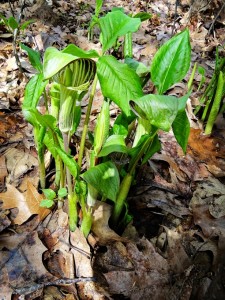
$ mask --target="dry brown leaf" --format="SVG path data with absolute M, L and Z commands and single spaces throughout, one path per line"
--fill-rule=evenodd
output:
M 39 277 L 47 275 L 47 271 L 44 266 L 42 261 L 42 257 L 43 253 L 47 250 L 46 248 L 41 241 L 38 236 L 38 234 L 36 231 L 29 234 L 29 238 L 27 239 L 26 243 L 23 244 L 22 249 L 27 261 L 32 267 L 32 268 L 37 276 Z
M 5 287 L 10 286 L 20 288 L 27 286 L 41 279 L 42 281 L 46 280 L 50 280 L 53 278 L 51 274 L 47 272 L 47 271 L 43 264 L 42 259 L 43 252 L 47 250 L 46 249 L 41 242 L 36 231 L 23 236 L 24 239 L 21 244 L 9 251 L 0 252 L 2 258 L 3 253 L 8 253 L 8 259 L 1 260 L 1 266 L 3 266 L 3 269 L 0 273 L 0 292 L 4 291 Z M 16 240 L 17 235 L 13 236 Z M 13 291 L 10 291 L 10 296 Z
M 36 166 L 38 166 L 38 163 L 37 158 L 26 152 L 15 148 L 11 148 L 6 151 L 5 155 L 7 163 L 7 167 L 10 174 L 8 181 L 8 183 L 13 183 L 14 186 L 18 184 L 21 177 Z
M 6 156 L 1 156 L 0 159 L 0 190 L 1 192 L 4 188 L 4 184 L 5 178 L 8 174 L 6 166 L 5 157 Z
M 217 207 L 221 200 L 224 201 L 225 191 L 225 186 L 218 180 L 214 178 L 209 178 L 207 181 L 201 182 L 198 185 L 194 193 L 190 203 L 190 207 L 192 210 L 195 224 L 200 226 L 203 232 L 206 237 L 217 236 L 225 236 L 225 216 L 224 205 Z
M 74 278 L 74 271 L 71 272 L 71 266 L 73 266 L 73 258 L 71 253 L 68 253 L 64 251 L 57 250 L 57 251 L 52 253 L 46 252 L 44 256 L 44 263 L 48 271 L 53 275 L 59 278 Z
M 128 240 L 124 238 L 121 237 L 117 234 L 110 228 L 108 224 L 112 211 L 112 207 L 108 204 L 103 202 L 97 201 L 95 207 L 94 213 L 93 214 L 93 218 L 92 231 L 97 238 L 99 243 L 100 244 L 104 245 L 108 243 L 112 243 L 114 241 L 122 241 L 127 242 Z
M 75 231 L 70 233 L 70 242 L 75 247 L 71 249 L 72 254 L 73 253 L 75 264 L 76 272 L 76 276 L 79 277 L 93 277 L 93 271 L 90 256 L 91 258 L 90 247 L 88 244 L 86 239 L 78 227 Z
M 181 274 L 185 269 L 191 265 L 191 261 L 186 253 L 182 244 L 182 236 L 178 233 L 176 229 L 170 229 L 166 227 L 164 227 L 165 231 L 166 231 L 168 244 L 166 252 L 167 256 L 168 263 L 170 267 L 171 270 L 176 274 Z
M 40 207 L 40 202 L 43 200 L 44 196 L 38 193 L 38 192 L 34 186 L 28 181 L 27 183 L 26 202 L 30 210 L 31 214 L 37 214 L 40 216 L 40 220 L 43 220 L 51 211 L 51 210 L 44 208 Z
M 169 284 L 168 265 L 167 260 L 162 257 L 155 249 L 151 242 L 144 238 L 142 238 L 137 245 L 131 243 L 127 243 L 126 246 L 127 251 L 125 257 L 128 256 L 133 266 L 133 270 L 115 270 L 105 273 L 104 275 L 108 283 L 110 292 L 117 294 L 122 294 L 129 298 L 134 300 L 148 299 L 159 300 L 166 299 L 166 295 L 169 289 Z M 120 255 L 123 256 L 123 252 L 119 251 Z
M 214 161 L 216 157 L 223 158 L 225 158 L 225 151 L 224 153 L 225 148 L 223 139 L 218 138 L 206 135 L 203 135 L 201 130 L 199 129 L 191 129 L 190 135 L 189 138 L 188 143 L 191 148 L 192 151 L 198 155 L 201 160 L 205 160 L 205 159 Z
M 45 208 L 40 207 L 40 203 L 43 198 L 44 198 L 43 195 L 40 195 L 32 184 L 28 183 L 27 190 L 27 192 L 23 194 L 17 190 L 14 186 L 10 185 L 7 185 L 7 191 L 4 193 L 0 193 L 0 200 L 3 201 L 2 208 L 3 209 L 19 208 L 18 209 L 18 213 L 17 215 L 13 221 L 13 223 L 20 225 L 22 224 L 34 214 L 38 214 L 41 220 L 43 220 L 50 212 L 50 210 Z

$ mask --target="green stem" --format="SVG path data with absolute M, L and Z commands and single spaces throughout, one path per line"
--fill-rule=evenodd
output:
M 49 112 L 48 107 L 48 98 L 45 88 L 44 91 L 44 101 L 46 110 L 46 114 L 50 113 Z
M 218 83 L 216 92 L 212 107 L 210 112 L 209 116 L 205 130 L 205 134 L 211 134 L 214 123 L 217 117 L 219 111 L 222 98 L 223 94 L 223 89 L 224 83 L 223 72 L 220 72 L 218 80 Z
M 137 156 L 132 159 L 131 160 L 129 164 L 128 171 L 128 172 L 132 174 L 133 172 L 134 174 L 137 165 L 140 160 L 144 154 L 146 150 L 149 146 L 152 141 L 153 141 L 155 134 L 156 136 L 157 130 L 154 134 L 148 137 L 142 147 Z
M 69 226 L 71 231 L 75 231 L 77 224 L 78 213 L 77 212 L 77 197 L 76 193 L 73 193 L 72 180 L 72 178 L 69 170 L 67 166 L 66 168 L 66 174 L 68 193 L 68 208 L 69 214 L 68 212 L 69 218 Z M 66 153 L 69 153 L 69 134 L 67 133 L 63 133 L 64 149 Z
M 43 140 L 46 132 L 46 128 L 44 127 L 39 127 L 41 128 L 34 127 L 34 138 L 37 150 L 38 156 L 39 169 L 40 183 L 41 188 L 44 189 L 46 184 L 46 179 L 45 181 L 46 175 L 45 164 L 44 160 L 45 146 L 43 143 Z
M 193 82 L 196 71 L 197 65 L 197 63 L 195 63 L 190 77 L 188 83 L 187 87 L 188 85 L 188 91 L 190 91 L 192 87 Z
M 77 207 L 77 203 L 78 201 L 76 193 L 72 194 L 74 195 L 68 195 L 68 207 L 69 223 L 69 227 L 72 232 L 76 230 L 78 218 Z
M 124 45 L 123 52 L 124 58 L 133 58 L 133 51 L 132 38 L 132 34 L 130 31 L 129 33 L 125 34 L 124 41 Z
M 209 98 L 206 102 L 203 112 L 201 118 L 202 121 L 204 122 L 207 116 L 207 113 L 210 106 L 210 104 L 212 100 L 212 98 Z
M 61 178 L 62 162 L 59 156 L 60 155 L 58 155 L 55 160 L 55 184 L 58 188 L 61 187 L 60 184 Z
M 136 157 L 132 160 L 131 161 L 128 170 L 128 172 L 124 178 L 123 178 L 114 207 L 111 219 L 112 223 L 113 226 L 116 227 L 118 223 L 118 221 L 126 200 L 132 183 L 135 171 L 137 164 L 154 138 L 154 137 L 157 132 L 157 131 L 147 139 L 143 145 L 142 148 Z
M 116 202 L 114 206 L 113 211 L 111 218 L 111 220 L 113 227 L 117 227 L 118 221 L 124 205 L 124 203 L 126 200 L 133 180 L 133 175 L 129 173 L 127 173 L 125 177 L 123 179 L 121 183 Z
M 97 74 L 96 74 L 94 79 L 90 95 L 90 97 L 88 105 L 85 119 L 83 129 L 80 145 L 80 148 L 78 158 L 78 165 L 81 169 L 82 163 L 82 162 L 85 146 L 85 142 L 88 129 L 88 127 L 91 111 L 93 101 L 96 89 L 97 81 Z
M 196 115 L 198 113 L 205 103 L 207 101 L 211 101 L 215 94 L 216 85 L 218 80 L 219 73 L 221 70 L 224 74 L 225 70 L 224 71 L 225 66 L 225 59 L 222 59 L 219 65 L 217 67 L 217 64 L 212 78 L 209 83 L 203 95 L 200 100 L 200 105 L 199 105 L 195 108 L 194 113 Z M 208 108 L 205 108 L 205 110 L 203 113 L 204 116 L 202 117 L 203 121 L 205 117 L 207 112 Z M 206 103 L 206 107 L 207 105 L 208 102 Z
M 72 196 L 73 195 L 72 180 L 70 172 L 68 168 L 66 166 L 66 176 L 67 180 L 68 194 Z M 68 133 L 63 133 L 64 149 L 66 153 L 69 153 L 69 144 L 68 135 L 69 137 Z
M 45 165 L 44 160 L 44 155 L 42 152 L 41 156 L 39 152 L 38 159 L 39 167 L 40 183 L 41 189 L 45 189 L 46 181 L 45 179 L 46 175 Z

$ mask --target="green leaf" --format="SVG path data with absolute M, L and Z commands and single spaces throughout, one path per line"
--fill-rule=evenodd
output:
M 147 134 L 151 134 L 152 132 L 152 126 L 149 121 L 149 120 L 145 118 L 140 118 L 139 116 L 135 132 L 135 136 L 133 140 L 133 146 L 131 147 L 135 147 L 138 143 L 138 142 L 143 135 Z
M 97 52 L 95 50 L 85 51 L 74 45 L 70 45 L 67 47 L 62 51 L 57 50 L 56 48 L 52 47 L 47 48 L 44 55 L 43 66 L 43 71 L 45 80 L 46 79 L 53 77 L 55 75 L 66 66 L 72 62 L 81 58 L 86 59 L 95 58 L 99 56 Z
M 182 148 L 183 152 L 186 153 L 187 143 L 188 145 L 188 140 L 190 132 L 190 124 L 185 110 L 181 111 L 179 111 L 172 125 L 173 132 L 176 139 L 178 143 Z
M 191 92 L 188 92 L 188 93 L 180 98 L 178 98 L 178 111 L 180 112 L 185 110 L 187 101 L 190 96 Z
M 41 115 L 38 110 L 34 108 L 30 108 L 25 111 L 25 116 L 28 121 L 31 119 L 36 120 L 35 122 L 38 122 L 41 126 L 49 128 L 53 131 L 55 132 L 56 128 L 56 119 L 51 115 Z
M 152 135 L 146 134 L 144 135 L 142 135 L 138 142 L 136 146 L 130 149 L 129 152 L 128 152 L 131 157 L 131 158 L 135 158 L 140 152 L 143 146 L 146 142 L 151 136 Z
M 122 11 L 120 12 L 125 13 L 124 7 L 112 7 L 111 11 L 113 12 L 116 11 Z
M 8 23 L 9 27 L 14 30 L 18 28 L 19 26 L 18 22 L 16 20 L 12 15 L 10 18 L 9 16 Z
M 60 52 L 60 51 L 53 47 L 48 47 L 50 48 L 47 48 L 44 55 L 43 64 L 43 68 L 44 78 L 47 79 L 51 78 L 52 77 L 67 65 L 78 58 L 78 57 L 75 56 L 71 54 L 65 52 L 65 53 Z
M 32 77 L 26 86 L 25 91 L 25 95 L 22 107 L 23 110 L 31 108 L 36 108 L 36 107 L 41 96 L 48 82 L 49 81 L 43 81 L 43 74 L 40 73 Z
M 126 58 L 125 61 L 126 64 L 132 69 L 136 72 L 139 77 L 143 77 L 147 75 L 148 73 L 149 75 L 149 68 L 142 63 L 135 60 L 131 58 Z
M 118 10 L 108 13 L 106 16 L 99 19 L 99 23 L 101 31 L 102 47 L 102 49 L 103 53 L 113 46 L 116 42 L 118 38 L 124 35 L 129 32 L 136 32 L 138 29 L 141 23 L 140 19 L 136 18 L 133 18 L 126 15 L 122 12 Z
M 187 29 L 172 38 L 167 42 L 158 50 L 153 59 L 151 67 L 151 79 L 157 88 L 159 94 L 163 94 L 167 90 L 174 84 L 182 80 L 185 76 L 190 66 L 191 54 L 191 49 L 189 37 L 189 32 Z
M 109 102 L 108 101 L 104 101 L 99 115 L 98 116 L 94 133 L 94 149 L 95 155 L 98 155 L 109 134 L 110 120 Z
M 77 57 L 78 58 L 98 58 L 99 56 L 98 52 L 96 50 L 92 50 L 86 51 L 78 47 L 73 44 L 70 44 L 64 49 L 60 52 L 63 53 L 70 54 Z
M 142 23 L 144 21 L 145 21 L 151 18 L 152 18 L 152 14 L 151 14 L 144 12 L 140 12 L 136 14 L 132 17 L 135 18 L 140 18 Z
M 67 196 L 68 193 L 66 188 L 60 188 L 58 191 L 58 197 L 62 198 Z
M 104 197 L 113 201 L 116 201 L 116 197 L 119 189 L 120 180 L 118 171 L 115 165 L 111 162 L 106 162 L 93 167 L 81 175 L 81 176 L 87 183 L 91 185 Z
M 35 20 L 30 20 L 26 21 L 22 24 L 21 24 L 20 28 L 21 30 L 25 30 L 29 25 L 35 22 Z
M 45 199 L 41 201 L 40 204 L 41 207 L 50 208 L 54 205 L 54 201 L 49 199 Z
M 56 150 L 60 157 L 64 163 L 68 168 L 72 176 L 75 178 L 77 177 L 78 170 L 78 166 L 76 162 L 73 157 L 65 152 L 65 151 L 58 147 L 55 147 Z
M 98 156 L 101 157 L 106 156 L 113 152 L 127 153 L 127 148 L 124 140 L 124 136 L 122 135 L 113 135 L 108 138 L 103 146 L 101 151 L 100 152 Z
M 55 147 L 56 145 L 54 141 L 54 137 L 52 131 L 47 131 L 44 137 L 44 141 L 43 141 L 47 148 L 55 159 L 57 159 L 58 155 L 58 152 L 57 152 Z M 57 134 L 57 137 L 59 141 L 60 145 L 60 147 L 63 147 L 63 142 L 62 137 Z M 56 132 L 55 133 L 56 135 Z
M 30 62 L 32 66 L 40 72 L 42 72 L 43 67 L 41 61 L 41 57 L 40 52 L 34 50 L 21 43 L 20 45 L 22 49 L 26 51 L 28 55 L 29 59 Z
M 101 10 L 103 4 L 103 0 L 96 0 L 95 12 L 95 16 L 98 17 Z
M 121 135 L 125 137 L 127 136 L 128 132 L 128 128 L 129 122 L 125 115 L 122 113 L 118 115 L 114 123 L 112 130 L 113 134 L 117 135 Z
M 42 190 L 45 196 L 48 200 L 54 200 L 56 197 L 56 193 L 51 189 L 44 189 Z
M 0 13 L 0 19 L 2 19 L 5 25 L 8 27 L 8 21 L 6 17 Z
M 130 112 L 129 101 L 132 99 L 136 99 L 142 96 L 143 94 L 140 79 L 135 72 L 126 65 L 119 62 L 112 56 L 103 56 L 98 60 L 97 65 L 97 72 L 101 87 L 103 95 L 109 98 L 117 104 L 127 116 L 132 112 Z
M 152 141 L 145 153 L 145 154 L 142 160 L 142 165 L 146 163 L 156 152 L 160 151 L 161 147 L 161 144 L 158 138 L 158 134 L 157 136 L 156 134 Z
M 165 131 L 169 131 L 172 124 L 176 117 L 178 110 L 178 103 L 179 99 L 175 97 L 171 96 L 159 95 L 150 94 L 142 97 L 134 101 L 152 125 L 156 126 L 156 127 Z

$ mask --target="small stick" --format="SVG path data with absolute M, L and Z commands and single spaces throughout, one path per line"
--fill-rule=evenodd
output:
M 17 66 L 18 66 L 21 73 L 24 73 L 23 70 L 19 57 L 17 51 L 16 47 L 18 32 L 18 28 L 16 28 L 13 32 L 13 52 L 16 60 Z M 25 6 L 25 0 L 24 0 L 21 6 L 20 15 L 19 13 L 18 21 L 18 25 L 20 22 L 22 17 L 22 13 Z M 9 0 L 9 4 L 10 2 L 10 0 Z M 11 9 L 11 6 L 10 7 Z
M 174 33 L 175 27 L 177 15 L 177 9 L 179 4 L 179 0 L 176 0 L 175 4 L 175 8 L 174 21 L 172 31 L 172 36 Z
M 208 31 L 208 34 L 210 34 L 210 33 L 214 27 L 215 23 L 223 9 L 225 8 L 225 1 L 222 6 L 221 7 L 221 8 L 214 19 Z
M 34 292 L 47 286 L 60 285 L 69 285 L 75 283 L 82 282 L 86 282 L 95 281 L 97 280 L 93 277 L 87 277 L 85 278 L 81 277 L 79 278 L 75 278 L 71 279 L 67 278 L 58 279 L 53 281 L 39 284 L 34 283 L 32 286 L 27 286 L 20 288 L 15 288 L 11 286 L 14 292 L 14 294 L 24 295 L 25 296 L 30 294 Z
M 10 0 L 8 0 L 9 6 L 10 6 L 10 10 L 12 14 L 12 15 L 15 19 L 15 15 L 13 9 L 12 4 Z

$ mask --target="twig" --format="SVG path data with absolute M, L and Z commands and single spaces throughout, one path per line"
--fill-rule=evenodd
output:
M 9 6 L 10 6 L 10 10 L 12 14 L 12 15 L 15 19 L 15 16 L 12 5 L 10 0 L 8 0 Z
M 17 45 L 17 39 L 18 33 L 19 31 L 17 27 L 13 32 L 13 53 L 15 57 L 16 61 L 16 63 L 21 73 L 23 73 L 23 69 L 18 55 L 16 47 Z M 17 21 L 19 25 L 22 17 L 22 13 L 25 6 L 25 0 L 24 0 L 21 6 L 20 14 L 19 15 L 18 19 Z M 9 1 L 10 3 L 10 0 Z
M 59 241 L 66 245 L 67 246 L 68 246 L 75 250 L 86 257 L 86 258 L 91 259 L 91 257 L 90 253 L 87 252 L 79 248 L 68 243 L 61 239 L 59 239 Z
M 71 279 L 67 278 L 58 279 L 53 281 L 39 284 L 34 283 L 32 286 L 27 286 L 20 288 L 15 288 L 11 286 L 14 292 L 14 294 L 25 295 L 23 296 L 28 295 L 34 292 L 47 286 L 60 285 L 67 285 L 80 282 L 86 282 L 95 281 L 97 280 L 93 277 L 88 277 L 84 278 L 75 278 Z
M 225 1 L 222 6 L 221 7 L 221 8 L 214 19 L 208 31 L 208 36 L 214 27 L 215 23 L 223 9 L 225 8 Z
M 176 21 L 177 15 L 177 9 L 179 4 L 179 0 L 176 0 L 175 5 L 175 6 L 174 21 L 172 31 L 172 36 L 173 36 L 175 28 Z

